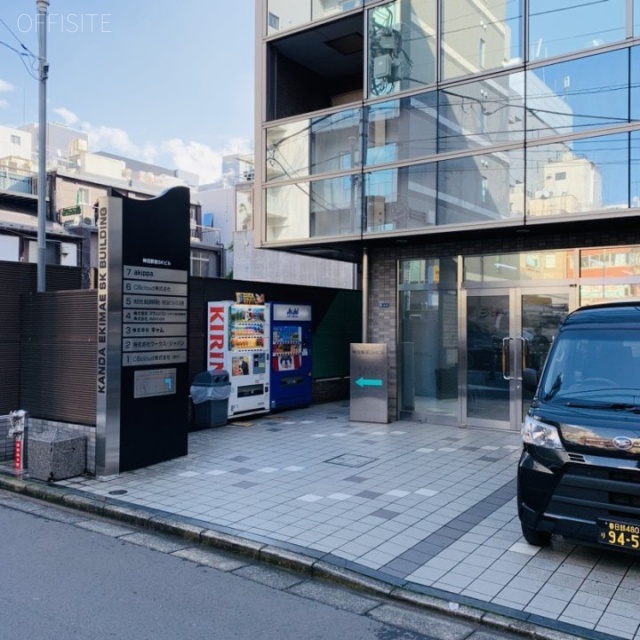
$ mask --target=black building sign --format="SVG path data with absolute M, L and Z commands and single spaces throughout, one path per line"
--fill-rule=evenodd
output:
M 185 187 L 176 187 L 151 200 L 109 197 L 100 200 L 98 216 L 98 348 L 96 474 L 103 476 L 143 467 L 186 454 L 188 433 L 188 297 L 190 254 L 189 190 Z

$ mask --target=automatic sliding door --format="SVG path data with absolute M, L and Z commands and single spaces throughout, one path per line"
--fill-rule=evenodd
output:
M 570 310 L 575 307 L 571 289 L 565 288 L 539 290 L 529 289 L 524 293 L 519 287 L 506 290 L 491 290 L 466 292 L 466 314 L 462 322 L 466 332 L 466 342 L 463 375 L 466 386 L 462 399 L 463 413 L 467 424 L 479 426 L 501 427 L 514 430 L 520 429 L 523 416 L 527 410 L 533 394 L 524 390 L 522 384 L 523 367 L 534 368 L 540 373 L 558 326 Z
M 510 293 L 486 293 L 468 293 L 466 299 L 466 416 L 470 423 L 489 421 L 500 423 L 507 427 L 510 421 L 510 384 L 503 374 L 503 342 L 510 334 Z

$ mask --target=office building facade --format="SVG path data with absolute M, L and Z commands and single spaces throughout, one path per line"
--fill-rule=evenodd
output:
M 638 296 L 640 286 L 640 0 L 603 0 L 595 4 L 562 0 L 299 0 L 262 0 L 256 4 L 256 201 L 261 246 L 360 263 L 365 303 L 365 340 L 389 345 L 390 420 L 400 417 L 429 422 L 519 429 L 528 398 L 522 388 L 522 369 L 541 367 L 559 321 L 577 305 Z

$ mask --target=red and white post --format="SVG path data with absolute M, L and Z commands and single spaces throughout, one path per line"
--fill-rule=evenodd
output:
M 9 436 L 13 435 L 15 439 L 14 456 L 14 472 L 21 473 L 24 471 L 24 439 L 25 433 L 26 411 L 22 410 L 19 410 L 10 412 L 11 425 L 9 431 Z

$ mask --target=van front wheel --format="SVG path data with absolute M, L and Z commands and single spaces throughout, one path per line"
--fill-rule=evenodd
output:
M 539 546 L 541 547 L 550 545 L 551 541 L 551 533 L 542 531 L 538 531 L 522 523 L 521 524 L 522 534 L 526 541 L 529 545 Z

